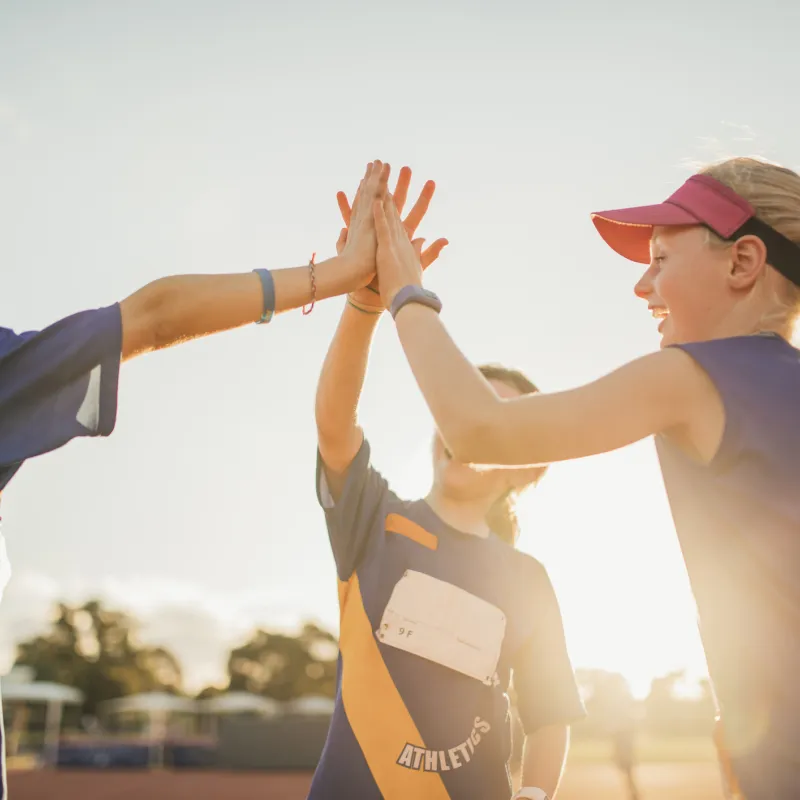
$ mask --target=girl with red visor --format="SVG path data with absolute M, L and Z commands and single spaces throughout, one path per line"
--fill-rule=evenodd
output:
M 662 348 L 584 387 L 560 393 L 501 398 L 462 354 L 439 319 L 440 299 L 421 288 L 420 263 L 388 198 L 375 204 L 380 288 L 386 305 L 391 308 L 405 353 L 445 443 L 460 462 L 499 465 L 545 464 L 609 451 L 654 435 L 673 516 L 697 605 L 702 638 L 720 712 L 720 744 L 729 796 L 751 800 L 788 800 L 800 794 L 800 689 L 800 385 L 800 353 L 789 342 L 800 309 L 800 176 L 790 170 L 755 159 L 737 158 L 707 167 L 661 204 L 593 214 L 594 224 L 607 243 L 624 257 L 648 265 L 634 288 L 659 322 Z

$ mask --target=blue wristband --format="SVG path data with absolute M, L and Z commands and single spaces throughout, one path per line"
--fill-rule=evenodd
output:
M 260 319 L 256 320 L 256 324 L 266 324 L 270 322 L 274 315 L 275 311 L 275 290 L 273 277 L 270 270 L 262 268 L 253 270 L 259 277 L 261 281 L 263 293 L 263 312 Z

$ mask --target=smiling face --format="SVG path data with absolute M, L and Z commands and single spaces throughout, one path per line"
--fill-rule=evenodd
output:
M 655 227 L 651 241 L 651 264 L 634 287 L 636 295 L 647 301 L 652 314 L 659 322 L 658 329 L 662 336 L 661 347 L 688 342 L 707 340 L 715 336 L 735 300 L 730 287 L 730 275 L 731 259 L 729 249 L 723 246 L 714 246 L 710 243 L 708 231 L 700 225 L 674 228 Z

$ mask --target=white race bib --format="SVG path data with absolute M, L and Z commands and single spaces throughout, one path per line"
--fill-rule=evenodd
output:
M 489 685 L 494 683 L 506 627 L 506 617 L 500 609 L 460 588 L 420 572 L 407 570 L 393 590 L 376 636 L 383 643 L 440 664 Z

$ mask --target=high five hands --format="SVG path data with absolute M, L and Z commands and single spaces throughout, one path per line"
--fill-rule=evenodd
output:
M 435 190 L 435 184 L 432 180 L 425 183 L 418 198 L 404 220 L 401 215 L 407 199 L 412 173 L 410 167 L 403 167 L 400 171 L 394 193 L 388 193 L 389 165 L 376 160 L 369 165 L 356 193 L 352 208 L 344 191 L 337 193 L 337 202 L 346 227 L 342 228 L 336 245 L 337 255 L 349 254 L 361 260 L 368 258 L 371 248 L 372 270 L 379 272 L 368 285 L 351 293 L 350 297 L 354 304 L 364 309 L 378 313 L 389 307 L 394 294 L 409 283 L 420 283 L 422 272 L 437 259 L 448 241 L 442 237 L 423 250 L 424 238 L 413 238 L 427 212 Z M 413 280 L 406 279 L 413 272 Z

